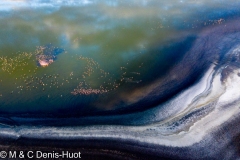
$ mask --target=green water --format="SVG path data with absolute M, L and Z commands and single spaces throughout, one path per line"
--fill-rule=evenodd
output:
M 94 5 L 85 7 L 63 7 L 55 11 L 47 12 L 47 9 L 25 9 L 13 12 L 10 16 L 2 17 L 0 23 L 0 110 L 9 112 L 14 111 L 45 111 L 64 108 L 71 106 L 77 106 L 85 108 L 90 107 L 95 107 L 103 109 L 114 109 L 115 103 L 104 105 L 106 101 L 111 101 L 112 96 L 119 97 L 128 103 L 132 101 L 127 98 L 135 95 L 134 90 L 144 93 L 144 89 L 140 88 L 147 85 L 146 78 L 146 74 L 150 72 L 156 72 L 151 70 L 153 65 L 159 62 L 155 59 L 163 58 L 161 70 L 168 69 L 167 63 L 169 62 L 164 61 L 165 56 L 162 52 L 152 53 L 151 50 L 159 46 L 169 43 L 171 39 L 179 34 L 180 30 L 169 26 L 167 22 L 163 22 L 159 17 L 159 11 L 157 7 L 111 7 L 104 5 Z M 46 67 L 37 66 L 36 55 L 40 48 L 50 44 L 53 46 L 64 50 L 53 63 Z M 154 77 L 149 76 L 148 78 L 154 80 Z

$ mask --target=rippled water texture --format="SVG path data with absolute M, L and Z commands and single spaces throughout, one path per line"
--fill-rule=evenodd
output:
M 134 159 L 148 157 L 156 158 L 193 159 L 239 159 L 239 137 L 240 131 L 239 116 L 240 42 L 239 12 L 240 2 L 236 1 L 174 0 L 175 1 L 139 0 L 122 1 L 100 0 L 65 1 L 39 0 L 30 1 L 26 0 L 2 0 L 0 4 L 0 100 L 1 142 L 3 147 L 8 147 L 7 140 L 13 143 L 12 147 L 27 146 L 38 147 L 39 143 L 45 149 L 61 144 L 59 150 L 70 146 L 82 149 L 86 155 L 101 155 L 101 149 L 108 156 L 118 158 L 122 156 Z M 49 146 L 47 139 L 52 140 Z M 20 143 L 14 143 L 15 139 Z

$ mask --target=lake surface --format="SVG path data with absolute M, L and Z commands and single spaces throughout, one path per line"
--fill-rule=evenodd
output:
M 189 34 L 199 29 L 204 23 L 193 20 L 191 17 L 186 17 L 185 13 L 178 14 L 184 7 L 179 8 L 167 6 L 164 10 L 158 11 L 163 2 L 138 2 L 86 1 L 71 3 L 67 5 L 51 2 L 39 3 L 19 1 L 15 2 L 11 1 L 5 1 L 0 9 L 1 12 L 0 17 L 1 21 L 0 26 L 0 84 L 0 111 L 4 113 L 13 113 L 17 112 L 26 113 L 34 112 L 43 113 L 50 113 L 68 109 L 75 109 L 80 112 L 91 112 L 97 110 L 112 110 L 120 108 L 126 108 L 130 105 L 138 101 L 145 95 L 145 91 L 151 83 L 157 80 L 166 73 L 175 63 L 181 55 L 181 51 L 172 51 L 170 44 L 174 42 L 178 43 L 179 36 Z M 44 67 L 39 64 L 38 55 L 53 52 L 54 48 L 62 51 L 55 57 L 54 62 Z M 215 22 L 209 22 L 204 25 L 210 25 Z M 53 51 L 48 51 L 50 47 Z M 183 17 L 185 20 L 182 24 Z
M 1 151 L 15 150 L 20 151 L 39 150 L 43 149 L 52 153 L 53 147 L 56 152 L 64 150 L 81 151 L 83 159 L 93 159 L 97 158 L 108 159 L 220 159 L 232 160 L 239 158 L 240 112 L 239 108 L 240 98 L 240 68 L 240 1 L 230 0 L 120 0 L 0 0 L 0 7 L 0 147 Z M 0 151 L 0 158 L 4 154 Z

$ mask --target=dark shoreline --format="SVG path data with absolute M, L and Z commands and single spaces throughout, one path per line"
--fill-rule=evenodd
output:
M 94 112 L 83 112 L 75 106 L 59 110 L 54 113 L 34 112 L 19 112 L 13 113 L 1 112 L 0 117 L 0 151 L 24 151 L 25 155 L 24 159 L 28 159 L 26 156 L 27 151 L 58 152 L 66 151 L 73 152 L 81 152 L 82 159 L 87 159 L 91 160 L 95 159 L 144 160 L 214 160 L 224 159 L 229 160 L 234 160 L 240 158 L 240 118 L 239 114 L 233 113 L 229 115 L 234 115 L 223 123 L 213 123 L 210 130 L 196 126 L 196 135 L 186 133 L 187 140 L 191 141 L 194 137 L 193 145 L 185 146 L 181 146 L 180 142 L 176 146 L 172 146 L 174 139 L 171 139 L 167 146 L 162 145 L 157 136 L 162 135 L 161 130 L 154 132 L 151 127 L 147 128 L 155 140 L 146 142 L 139 142 L 138 139 L 148 137 L 149 135 L 138 134 L 141 130 L 134 132 L 130 130 L 120 132 L 113 127 L 105 131 L 105 125 L 122 127 L 127 126 L 133 127 L 153 124 L 160 121 L 149 118 L 144 120 L 143 114 L 150 114 L 161 117 L 151 110 L 160 104 L 171 101 L 174 97 L 179 95 L 183 91 L 187 90 L 199 81 L 210 66 L 214 64 L 214 71 L 226 65 L 228 60 L 225 55 L 233 48 L 240 43 L 240 34 L 239 17 L 235 20 L 228 20 L 217 26 L 209 26 L 204 29 L 197 35 L 186 36 L 185 39 L 176 43 L 168 43 L 171 44 L 162 50 L 167 51 L 171 55 L 166 59 L 176 58 L 174 62 L 174 66 L 163 75 L 159 76 L 157 71 L 152 71 L 153 76 L 162 80 L 160 84 L 144 97 L 135 103 L 128 106 L 120 108 L 110 111 L 94 110 Z M 90 136 L 87 138 L 76 138 L 82 136 L 75 127 L 82 127 L 96 125 L 102 126 L 95 130 L 91 129 L 85 131 L 85 135 Z M 236 102 L 228 101 L 226 105 L 218 109 L 226 111 L 229 107 L 235 107 L 237 111 L 239 105 L 237 100 Z M 109 131 L 113 133 L 108 137 L 102 134 Z M 70 131 L 65 133 L 61 127 L 65 127 Z M 178 53 L 179 50 L 180 55 L 174 58 L 174 53 Z M 176 127 L 179 124 L 181 119 L 176 121 Z M 123 135 L 124 139 L 118 138 L 118 135 Z M 211 121 L 206 120 L 205 123 L 211 124 Z M 162 67 L 156 64 L 154 68 Z M 196 141 L 203 135 L 203 139 Z M 185 141 L 183 145 L 190 144 Z M 178 78 L 170 78 L 175 75 Z M 132 139 L 126 136 L 131 135 Z M 192 126 L 194 122 L 189 122 Z M 160 125 L 156 125 L 157 130 Z M 187 132 L 191 129 L 183 130 Z M 224 112 L 221 112 L 223 117 Z M 153 50 L 158 51 L 158 49 Z
M 235 116 L 231 122 L 227 122 L 222 125 L 222 127 L 216 129 L 211 133 L 205 136 L 203 140 L 191 146 L 185 147 L 174 147 L 157 145 L 126 140 L 105 138 L 84 138 L 76 139 L 72 138 L 64 139 L 59 138 L 53 139 L 37 139 L 33 138 L 21 137 L 16 140 L 10 139 L 3 137 L 0 138 L 0 149 L 6 151 L 24 151 L 26 155 L 27 151 L 57 152 L 67 151 L 72 152 L 81 152 L 82 159 L 102 159 L 123 159 L 142 160 L 149 159 L 172 160 L 190 160 L 199 159 L 197 160 L 209 159 L 214 160 L 227 158 L 228 159 L 234 159 L 239 156 L 239 149 L 240 147 L 238 141 L 235 140 L 239 138 L 239 132 L 240 128 L 239 121 L 240 120 L 239 116 Z M 227 157 L 227 152 L 232 152 L 231 157 Z

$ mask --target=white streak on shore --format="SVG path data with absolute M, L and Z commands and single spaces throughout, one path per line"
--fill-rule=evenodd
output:
M 168 135 L 162 135 L 162 133 L 167 131 L 164 127 L 164 123 L 162 122 L 150 125 L 142 126 L 99 126 L 77 127 L 73 128 L 69 127 L 58 128 L 48 127 L 37 128 L 26 126 L 18 127 L 18 132 L 12 127 L 12 135 L 16 134 L 16 137 L 22 136 L 27 137 L 42 138 L 75 139 L 79 138 L 88 137 L 118 139 L 135 140 L 148 143 L 169 146 L 178 146 L 176 147 L 190 146 L 194 144 L 203 140 L 204 136 L 208 135 L 218 127 L 225 122 L 231 120 L 231 116 L 232 117 L 239 114 L 239 107 L 234 105 L 228 106 L 228 109 L 223 109 L 226 103 L 226 99 L 229 102 L 237 100 L 239 98 L 239 94 L 236 92 L 240 90 L 240 86 L 238 83 L 240 78 L 236 74 L 232 74 L 228 79 L 226 85 L 226 90 L 219 98 L 214 110 L 207 115 L 203 118 L 197 121 L 191 126 L 189 130 L 183 130 L 178 133 L 172 133 L 168 129 Z M 216 74 L 213 80 L 211 92 L 205 97 L 198 97 L 204 99 L 203 103 L 214 100 L 219 96 L 219 89 L 224 88 L 224 86 L 221 86 L 219 74 Z M 193 95 L 196 86 L 194 86 L 185 92 L 193 94 L 192 100 L 188 94 L 184 93 L 178 97 L 180 97 L 185 94 L 188 98 L 188 102 L 192 102 L 198 96 L 194 94 Z M 199 83 L 203 87 L 200 91 L 205 92 L 209 85 L 206 81 L 210 76 L 206 74 Z M 182 116 L 181 114 L 187 114 L 186 109 L 180 114 L 175 117 Z M 213 75 L 212 68 L 206 73 Z M 157 129 L 157 128 L 161 123 L 161 128 Z M 0 133 L 4 133 L 4 127 Z M 7 128 L 9 134 L 11 129 Z M 203 86 L 204 83 L 205 89 Z M 172 117 L 169 119 L 173 119 Z

